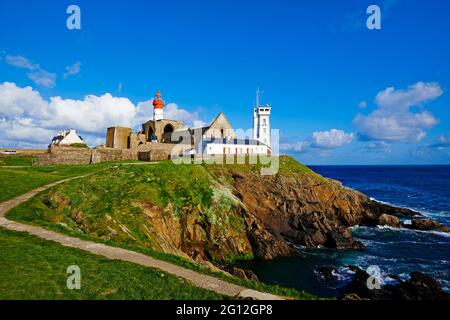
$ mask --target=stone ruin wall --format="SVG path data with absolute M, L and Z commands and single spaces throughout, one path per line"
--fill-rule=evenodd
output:
M 56 146 L 50 146 L 47 153 L 37 155 L 33 161 L 33 165 L 41 166 L 50 165 L 56 165 L 60 164 L 65 165 L 72 165 L 91 164 L 104 162 L 108 162 L 132 160 L 138 160 L 137 151 L 129 149 L 120 149 L 101 147 L 93 149 Z
M 145 161 L 154 161 L 169 160 L 171 155 L 173 148 L 177 146 L 177 144 L 171 143 L 153 143 L 151 144 L 147 144 L 143 146 L 140 146 L 138 153 L 137 151 L 138 160 Z

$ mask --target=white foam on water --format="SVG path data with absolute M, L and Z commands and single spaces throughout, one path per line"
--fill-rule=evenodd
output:
M 382 229 L 389 230 L 403 232 L 423 233 L 428 234 L 433 234 L 445 237 L 450 238 L 450 233 L 443 232 L 439 231 L 429 230 L 420 230 L 405 228 L 398 228 L 382 225 L 384 226 L 377 225 L 376 228 L 380 230 L 384 230 Z

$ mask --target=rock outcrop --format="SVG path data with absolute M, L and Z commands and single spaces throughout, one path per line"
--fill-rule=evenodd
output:
M 433 278 L 421 272 L 410 272 L 410 280 L 404 281 L 393 275 L 390 276 L 398 282 L 395 284 L 386 284 L 378 289 L 374 288 L 370 289 L 367 284 L 367 281 L 369 277 L 368 273 L 356 267 L 351 267 L 355 273 L 353 281 L 346 287 L 344 299 L 355 300 L 363 299 L 378 300 L 443 300 L 450 301 L 450 294 L 449 294 L 442 290 L 441 284 Z
M 382 226 L 399 227 L 401 224 L 400 220 L 398 217 L 386 214 L 383 213 L 379 218 L 378 223 L 378 224 Z
M 264 259 L 272 259 L 279 256 L 288 256 L 294 254 L 291 248 L 290 243 L 310 247 L 324 247 L 341 250 L 346 249 L 363 249 L 363 245 L 352 238 L 351 226 L 368 226 L 384 225 L 392 227 L 405 227 L 400 223 L 400 218 L 420 216 L 418 212 L 403 208 L 399 208 L 374 201 L 362 193 L 343 186 L 340 182 L 322 177 L 312 172 L 293 174 L 282 173 L 271 176 L 263 176 L 251 171 L 235 170 L 231 168 L 223 167 L 221 171 L 215 170 L 218 176 L 232 177 L 232 185 L 235 194 L 243 204 L 242 213 L 245 217 L 247 228 L 247 234 L 250 240 L 255 256 Z M 445 227 L 429 220 L 413 220 L 412 224 L 407 227 L 422 230 L 431 230 L 448 231 Z
M 410 225 L 403 225 L 406 227 L 417 230 L 428 231 L 449 232 L 449 228 L 447 226 L 443 225 L 438 222 L 434 220 L 428 219 L 412 219 Z

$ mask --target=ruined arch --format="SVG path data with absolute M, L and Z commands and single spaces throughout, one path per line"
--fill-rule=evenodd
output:
M 171 138 L 173 131 L 174 133 L 174 128 L 172 124 L 166 124 L 163 130 L 163 142 L 171 142 Z
M 168 133 L 172 133 L 174 131 L 174 127 L 171 124 L 167 124 L 164 128 L 163 132 L 164 134 Z
M 154 130 L 151 124 L 148 129 L 147 140 L 147 141 L 151 141 L 152 139 L 153 134 L 154 136 Z

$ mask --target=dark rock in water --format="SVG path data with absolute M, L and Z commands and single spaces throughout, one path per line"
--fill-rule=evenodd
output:
M 411 225 L 403 225 L 411 229 L 426 231 L 434 231 L 445 232 L 449 232 L 449 228 L 446 226 L 434 220 L 430 219 L 412 219 L 411 221 Z
M 388 214 L 383 214 L 379 217 L 378 224 L 378 225 L 385 226 L 395 227 L 399 227 L 401 223 L 399 218 Z
M 317 270 L 320 275 L 321 279 L 325 282 L 329 282 L 333 280 L 334 280 L 334 276 L 333 271 L 336 269 L 332 266 L 328 265 L 320 267 L 318 270 Z
M 253 271 L 236 267 L 233 267 L 232 270 L 231 274 L 237 277 L 242 279 L 255 281 L 259 281 L 258 277 L 257 276 Z
M 359 250 L 364 248 L 363 244 L 358 241 L 353 240 L 350 234 L 350 236 L 346 236 L 346 234 L 339 233 L 337 232 L 331 231 L 326 234 L 327 239 L 325 243 L 325 246 L 329 248 L 341 250 L 344 249 L 357 249 Z
M 368 209 L 378 217 L 379 217 L 384 214 L 386 214 L 402 218 L 407 217 L 417 216 L 421 216 L 422 215 L 418 212 L 414 211 L 410 209 L 397 207 L 382 203 L 372 200 L 366 204 L 366 208 Z
M 345 291 L 345 294 L 353 294 L 358 296 L 358 297 L 367 299 L 371 298 L 371 290 L 368 288 L 367 283 L 367 279 L 369 278 L 369 274 L 367 272 L 356 267 L 350 267 L 351 270 L 355 272 L 354 278 L 353 280 L 348 286 Z
M 355 275 L 353 280 L 350 285 L 346 288 L 344 298 L 379 300 L 443 300 L 450 301 L 450 294 L 449 294 L 442 290 L 440 283 L 433 278 L 420 272 L 411 272 L 410 275 L 411 278 L 407 281 L 402 281 L 397 277 L 395 277 L 399 283 L 394 285 L 390 284 L 385 285 L 379 289 L 374 288 L 370 289 L 368 285 L 369 274 L 365 271 L 358 268 L 353 268 Z

